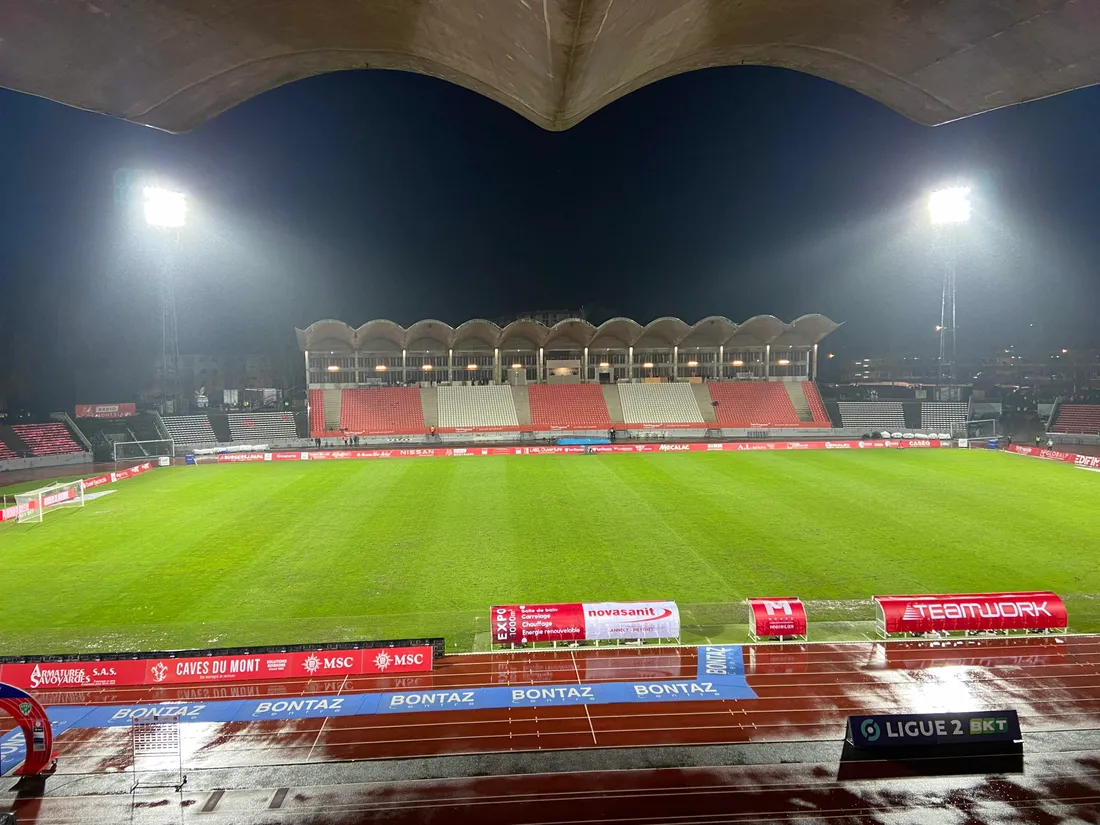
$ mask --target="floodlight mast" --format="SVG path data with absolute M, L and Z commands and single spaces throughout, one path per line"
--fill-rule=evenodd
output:
M 939 354 L 937 396 L 940 401 L 959 401 L 957 364 L 956 308 L 957 228 L 967 223 L 971 215 L 970 192 L 969 187 L 953 187 L 932 192 L 929 198 L 929 214 L 936 236 L 936 246 L 943 254 L 944 262 L 940 322 L 936 329 L 939 335 Z
M 161 280 L 162 335 L 161 390 L 162 412 L 167 412 L 170 390 L 175 404 L 182 397 L 179 379 L 179 350 L 177 320 L 172 266 L 175 251 L 179 243 L 179 233 L 186 223 L 187 202 L 185 194 L 157 187 L 144 187 L 144 213 L 147 226 L 167 233 L 164 237 L 165 247 L 160 256 Z M 173 412 L 182 412 L 173 406 Z

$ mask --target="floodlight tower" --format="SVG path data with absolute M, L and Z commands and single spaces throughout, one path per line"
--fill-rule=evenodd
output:
M 958 400 L 956 297 L 957 229 L 969 221 L 971 209 L 970 200 L 970 189 L 966 187 L 953 187 L 932 192 L 929 199 L 929 214 L 937 239 L 937 245 L 944 258 L 940 322 L 936 329 L 939 334 L 939 357 L 937 391 L 938 401 Z
M 179 350 L 172 261 L 175 250 L 179 243 L 180 231 L 186 222 L 187 203 L 185 194 L 156 187 L 145 187 L 143 191 L 144 197 L 144 212 L 147 225 L 159 231 L 167 247 L 160 256 L 161 274 L 162 344 L 161 377 L 161 389 L 162 411 L 167 411 L 169 394 L 178 402 L 181 392 L 178 367 L 179 363 Z M 174 408 L 173 412 L 181 412 Z

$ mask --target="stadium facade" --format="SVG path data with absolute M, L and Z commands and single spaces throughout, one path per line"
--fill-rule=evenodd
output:
M 502 327 L 491 321 L 476 318 L 454 327 L 437 320 L 423 320 L 406 327 L 388 320 L 372 320 L 357 328 L 336 320 L 321 320 L 295 332 L 304 357 L 307 385 L 311 388 L 453 383 L 487 384 L 602 383 L 692 380 L 697 381 L 747 380 L 812 381 L 816 378 L 819 342 L 840 325 L 821 314 L 806 314 L 788 323 L 770 315 L 757 315 L 739 324 L 723 316 L 709 316 L 692 325 L 673 317 L 661 317 L 645 325 L 628 318 L 614 318 L 597 326 L 577 317 L 548 326 L 531 319 L 517 320 Z

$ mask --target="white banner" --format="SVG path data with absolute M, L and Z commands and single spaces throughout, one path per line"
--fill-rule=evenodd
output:
M 626 640 L 656 638 L 677 638 L 680 634 L 680 621 L 678 608 L 675 602 L 668 601 L 632 602 L 583 603 L 586 634 L 587 640 Z

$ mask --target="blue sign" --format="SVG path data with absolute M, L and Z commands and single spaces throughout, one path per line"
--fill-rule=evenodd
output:
M 737 645 L 715 645 L 699 648 L 699 670 L 695 680 L 555 684 L 461 689 L 437 689 L 396 692 L 195 702 L 171 702 L 100 707 L 53 706 L 46 709 L 56 734 L 69 728 L 104 728 L 129 726 L 135 718 L 149 718 L 155 715 L 179 717 L 180 722 L 221 723 L 439 711 L 471 710 L 658 702 L 756 699 L 754 691 L 746 684 L 742 648 Z M 0 739 L 3 768 L 14 768 L 25 755 L 21 732 L 15 731 Z
M 1017 712 L 1013 710 L 955 713 L 863 715 L 848 717 L 847 740 L 855 747 L 861 749 L 919 747 L 1022 742 L 1022 737 Z
M 744 682 L 745 678 L 744 660 L 741 646 L 737 645 L 712 646 L 698 647 L 697 680 Z

